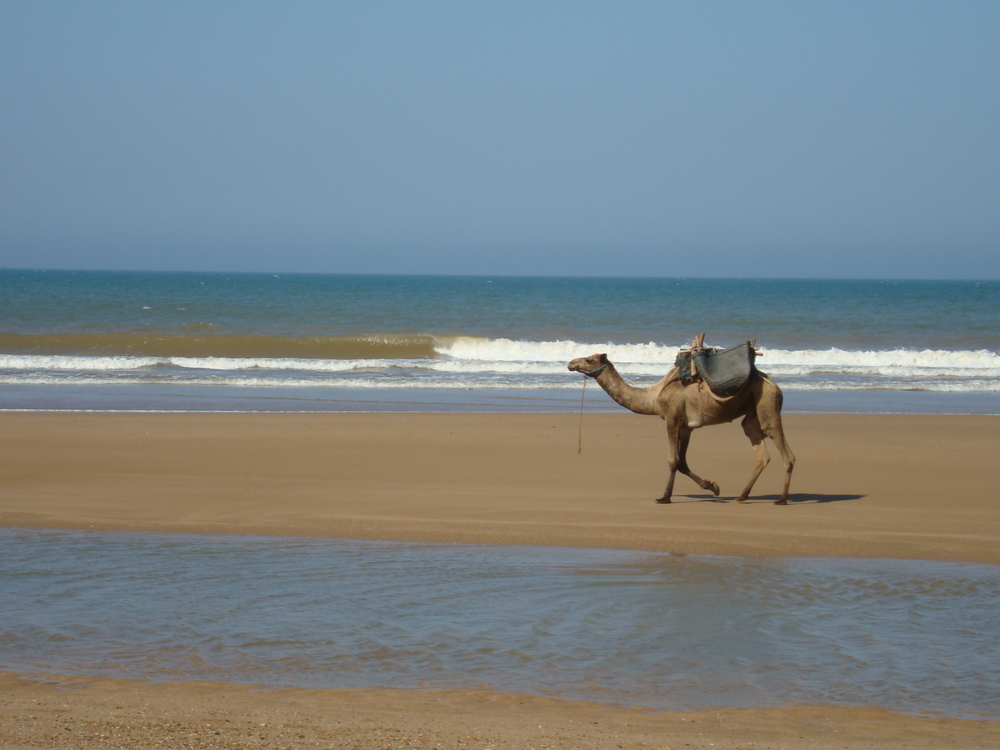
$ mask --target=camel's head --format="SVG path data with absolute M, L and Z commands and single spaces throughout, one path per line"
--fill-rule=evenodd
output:
M 591 375 L 595 378 L 599 372 L 610 363 L 606 354 L 602 353 L 574 359 L 568 365 L 569 371 L 579 372 L 585 375 Z

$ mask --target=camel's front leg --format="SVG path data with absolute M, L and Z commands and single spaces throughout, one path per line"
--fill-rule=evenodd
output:
M 656 500 L 657 503 L 664 504 L 668 504 L 672 502 L 671 498 L 677 469 L 680 462 L 680 431 L 674 423 L 668 421 L 667 426 L 668 430 L 668 468 L 669 472 L 667 485 L 662 496 Z
M 678 470 L 689 477 L 703 489 L 711 491 L 717 498 L 720 493 L 720 489 L 717 483 L 709 480 L 705 480 L 692 472 L 688 466 L 686 457 L 692 431 L 688 426 L 682 426 L 679 432 L 679 459 Z
M 676 471 L 676 469 L 670 469 L 667 485 L 665 489 L 662 497 L 656 499 L 655 503 L 662 504 L 668 504 L 673 503 L 671 499 Z
M 656 503 L 670 503 L 677 470 L 687 475 L 703 489 L 712 491 L 715 496 L 720 495 L 720 489 L 717 483 L 703 479 L 692 472 L 688 466 L 686 456 L 691 434 L 691 429 L 685 425 L 678 425 L 668 422 L 668 460 L 669 474 L 667 486 L 662 497 L 657 499 Z

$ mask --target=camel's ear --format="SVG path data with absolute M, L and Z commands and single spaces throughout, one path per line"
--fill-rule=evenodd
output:
M 608 364 L 609 361 L 606 353 L 602 353 L 599 355 L 599 359 L 602 365 Z

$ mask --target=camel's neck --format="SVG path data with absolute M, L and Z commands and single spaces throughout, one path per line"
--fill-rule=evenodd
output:
M 645 415 L 657 415 L 656 403 L 659 392 L 658 384 L 644 388 L 633 387 L 624 381 L 613 365 L 609 363 L 596 377 L 598 383 L 614 401 L 633 412 Z

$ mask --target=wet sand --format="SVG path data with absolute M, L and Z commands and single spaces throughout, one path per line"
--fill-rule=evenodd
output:
M 798 458 L 790 507 L 773 506 L 782 473 L 776 454 L 748 504 L 732 502 L 753 467 L 749 444 L 736 424 L 696 431 L 689 457 L 693 469 L 723 486 L 718 501 L 680 476 L 673 506 L 654 505 L 665 481 L 665 435 L 661 421 L 629 414 L 589 415 L 584 420 L 583 453 L 578 455 L 575 415 L 459 414 L 2 414 L 0 422 L 0 526 L 318 536 L 336 538 L 578 546 L 757 556 L 818 555 L 917 558 L 1000 564 L 999 416 L 786 416 L 786 434 Z M 160 684 L 64 677 L 43 684 L 0 674 L 0 747 L 412 747 L 611 748 L 994 747 L 1000 744 L 1000 722 L 900 716 L 881 709 L 816 706 L 681 713 L 657 712 L 486 692 L 253 690 L 236 686 L 181 683 Z
M 688 460 L 695 472 L 722 485 L 718 500 L 683 476 L 678 476 L 673 505 L 654 504 L 665 484 L 666 431 L 659 419 L 628 414 L 589 415 L 584 419 L 583 452 L 578 455 L 576 415 L 471 414 L 72 414 L 0 413 L 0 525 L 24 527 L 319 536 L 333 538 L 586 547 L 751 556 L 833 556 L 886 557 L 1000 563 L 1000 416 L 786 415 L 786 433 L 797 458 L 789 507 L 773 506 L 783 477 L 776 451 L 748 503 L 733 502 L 750 475 L 754 455 L 738 424 L 705 428 L 694 433 Z
M 892 714 L 883 709 L 806 706 L 772 709 L 659 712 L 545 698 L 468 691 L 318 690 L 261 691 L 233 685 L 202 683 L 155 684 L 103 679 L 59 678 L 30 682 L 0 673 L 0 748 L 249 748 L 425 749 L 496 748 L 579 750 L 688 748 L 692 750 L 767 749 L 779 750 L 902 747 L 918 750 L 947 747 L 995 749 L 1000 743 L 1000 723 Z

